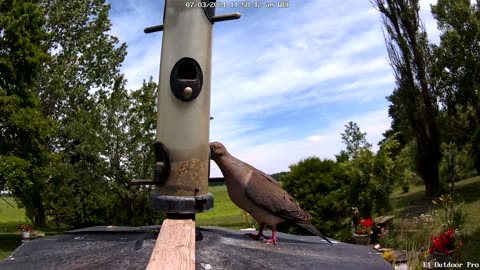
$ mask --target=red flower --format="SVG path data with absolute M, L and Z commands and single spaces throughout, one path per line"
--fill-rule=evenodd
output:
M 360 221 L 362 225 L 363 224 L 365 227 L 369 227 L 373 226 L 374 223 L 372 219 L 370 218 L 366 218 L 368 219 L 364 219 Z
M 32 227 L 31 227 L 28 225 L 19 225 L 19 229 L 23 232 L 28 232 L 26 231 L 31 232 L 33 231 Z
M 435 237 L 431 236 L 431 241 L 432 243 L 429 249 L 429 253 L 431 254 L 435 252 L 440 252 L 446 254 L 448 254 L 450 250 L 453 250 L 455 246 L 454 230 L 451 228 L 446 232 L 437 237 Z
M 368 219 L 362 219 L 357 221 L 358 226 L 357 227 L 357 233 L 362 234 L 371 233 L 372 231 L 371 227 L 375 224 L 371 218 L 366 218 Z

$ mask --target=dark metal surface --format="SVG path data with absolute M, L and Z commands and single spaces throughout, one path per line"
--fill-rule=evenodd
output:
M 242 16 L 241 15 L 240 13 L 233 13 L 231 14 L 226 14 L 215 16 L 213 18 L 213 22 L 218 22 L 232 20 L 238 19 Z
M 351 269 L 366 270 L 374 269 L 385 270 L 393 269 L 376 251 L 367 246 L 354 245 L 336 242 L 332 245 L 315 236 L 297 236 L 278 233 L 279 244 L 276 246 L 259 241 L 255 241 L 244 235 L 244 231 L 240 231 L 214 227 L 198 228 L 196 247 L 196 269 L 237 270 L 276 269 L 280 270 L 303 269 L 313 270 L 330 269 L 347 270 Z M 105 270 L 146 269 L 158 235 L 156 232 L 145 232 L 135 233 L 131 231 L 141 231 L 149 227 L 139 229 L 129 227 L 117 227 L 114 233 L 110 232 L 113 228 L 103 227 L 94 227 L 75 231 L 65 234 L 29 241 L 23 244 L 8 258 L 0 262 L 0 270 L 37 270 L 101 269 Z M 271 232 L 267 231 L 265 235 L 269 236 Z
M 148 34 L 151 33 L 156 32 L 163 31 L 164 26 L 162 25 L 158 25 L 156 26 L 148 27 L 144 29 L 144 33 Z
M 175 196 L 161 195 L 155 191 L 150 194 L 151 207 L 156 210 L 163 211 L 169 213 L 178 213 L 182 214 L 193 213 L 199 213 L 207 211 L 213 208 L 214 201 L 213 196 L 210 192 L 205 196 L 193 196 L 189 197 L 181 196 Z

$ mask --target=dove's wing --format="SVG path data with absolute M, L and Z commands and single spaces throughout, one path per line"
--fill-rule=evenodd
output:
M 248 180 L 248 183 L 245 192 L 246 195 L 249 200 L 259 207 L 270 213 L 287 221 L 295 223 L 304 222 L 310 220 L 311 216 L 302 209 L 300 207 L 297 201 L 280 186 L 275 179 L 264 173 L 253 168 Z

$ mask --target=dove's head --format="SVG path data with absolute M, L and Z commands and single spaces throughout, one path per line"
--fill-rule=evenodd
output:
M 210 142 L 211 155 L 211 159 L 215 160 L 221 157 L 226 155 L 228 153 L 224 145 L 219 142 L 212 142 L 211 144 Z

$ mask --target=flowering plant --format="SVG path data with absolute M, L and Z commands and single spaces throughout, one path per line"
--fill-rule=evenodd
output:
M 370 218 L 366 218 L 368 219 L 361 219 L 357 221 L 356 233 L 359 234 L 372 234 L 372 228 L 374 224 L 373 220 Z
M 20 225 L 19 228 L 22 232 L 31 232 L 33 231 L 32 227 L 31 227 L 28 225 Z
M 431 237 L 431 241 L 432 243 L 429 249 L 429 253 L 431 254 L 435 252 L 440 252 L 446 254 L 448 254 L 450 250 L 453 250 L 455 241 L 454 232 L 452 228 L 451 228 L 446 232 L 445 232 L 438 237 Z

